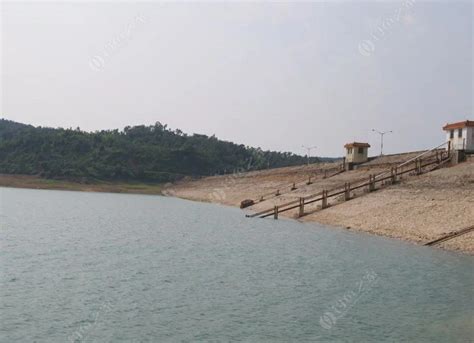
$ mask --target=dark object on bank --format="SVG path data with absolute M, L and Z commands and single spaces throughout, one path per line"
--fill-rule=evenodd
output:
M 254 201 L 250 199 L 246 199 L 241 202 L 240 207 L 241 209 L 254 205 Z

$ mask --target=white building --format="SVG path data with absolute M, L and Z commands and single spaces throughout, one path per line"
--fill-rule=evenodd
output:
M 465 121 L 447 124 L 443 127 L 443 130 L 446 131 L 447 136 L 447 142 L 451 142 L 451 149 L 455 150 L 472 151 L 474 152 L 474 121 L 465 120 Z

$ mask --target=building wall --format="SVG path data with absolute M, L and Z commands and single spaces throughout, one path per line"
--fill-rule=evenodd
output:
M 351 163 L 363 163 L 368 161 L 368 148 L 360 148 L 363 149 L 363 153 L 359 154 L 359 148 L 355 147 L 356 148 L 352 148 L 352 152 L 349 152 L 349 149 L 346 149 L 346 162 Z
M 474 150 L 474 127 L 466 127 L 461 129 L 462 131 L 462 135 L 463 136 L 459 137 L 458 129 L 452 130 L 454 131 L 453 138 L 451 138 L 451 130 L 446 131 L 446 141 L 450 141 L 452 149 L 457 150 Z
M 466 150 L 474 151 L 474 127 L 467 127 L 466 130 L 466 141 L 467 143 Z
M 346 162 L 351 163 L 353 162 L 353 155 L 351 151 L 350 153 L 351 149 L 347 148 L 346 148 Z M 353 151 L 353 148 L 352 149 Z

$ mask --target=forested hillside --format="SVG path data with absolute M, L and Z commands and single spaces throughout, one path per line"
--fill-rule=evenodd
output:
M 195 177 L 233 172 L 237 170 L 253 170 L 296 165 L 306 163 L 306 158 L 290 153 L 271 152 L 219 140 L 214 136 L 210 137 L 196 134 L 188 135 L 179 130 L 171 130 L 165 125 L 158 123 L 152 126 L 143 126 L 125 127 L 123 131 L 115 130 L 107 130 L 90 133 L 75 129 L 49 128 L 26 125 L 0 118 L 0 173 L 38 175 L 49 178 L 80 180 L 135 180 L 159 182 L 173 181 L 186 176 Z M 318 158 L 312 158 L 312 162 L 316 162 Z

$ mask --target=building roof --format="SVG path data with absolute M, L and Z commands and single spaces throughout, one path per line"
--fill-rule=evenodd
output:
M 450 130 L 462 128 L 469 127 L 474 127 L 474 121 L 467 120 L 465 121 L 459 122 L 447 124 L 443 127 L 443 130 Z
M 353 142 L 352 143 L 348 143 L 343 146 L 346 148 L 357 148 L 361 147 L 365 148 L 369 148 L 371 146 L 367 143 Z

